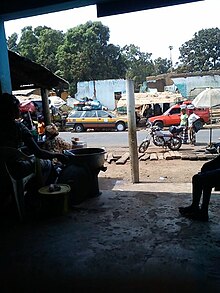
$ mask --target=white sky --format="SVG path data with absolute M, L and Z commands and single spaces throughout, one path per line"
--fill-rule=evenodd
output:
M 204 1 L 161 8 L 142 11 L 106 17 L 97 18 L 96 13 L 96 6 L 91 6 L 43 15 L 15 20 L 5 22 L 6 38 L 15 32 L 20 34 L 22 28 L 26 26 L 30 25 L 34 28 L 40 25 L 45 25 L 52 28 L 66 32 L 68 29 L 84 23 L 89 20 L 96 21 L 100 21 L 110 29 L 110 43 L 121 46 L 133 44 L 139 47 L 142 52 L 152 53 L 152 59 L 160 57 L 170 59 L 170 51 L 169 46 L 173 46 L 172 55 L 173 64 L 178 61 L 179 53 L 179 47 L 184 43 L 192 38 L 195 33 L 202 29 L 220 27 L 220 0 L 206 0 Z

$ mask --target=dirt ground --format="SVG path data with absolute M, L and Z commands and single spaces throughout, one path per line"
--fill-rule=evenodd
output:
M 162 159 L 164 160 L 150 161 L 149 159 L 145 161 L 139 161 L 139 176 L 140 182 L 145 182 L 154 183 L 163 181 L 169 183 L 187 183 L 191 182 L 192 176 L 200 170 L 205 161 L 195 160 L 186 160 L 178 159 L 168 160 Z M 110 178 L 120 180 L 126 180 L 131 181 L 131 168 L 130 161 L 128 161 L 123 165 L 118 165 L 113 161 L 110 165 L 106 160 L 105 165 L 107 168 L 107 172 L 100 172 L 99 177 Z M 115 155 L 123 155 L 129 149 L 106 149 L 107 153 L 111 152 Z M 191 153 L 195 152 L 195 146 L 193 149 L 188 147 L 180 151 L 184 154 Z M 156 149 L 152 147 L 153 148 L 149 148 L 149 153 L 156 152 L 163 152 L 163 150 L 159 148 Z

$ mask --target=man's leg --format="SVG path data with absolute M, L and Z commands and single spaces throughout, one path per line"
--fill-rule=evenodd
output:
M 219 184 L 220 174 L 220 169 L 216 169 L 216 170 L 206 172 L 206 178 L 201 179 L 205 182 L 205 184 L 203 190 L 203 198 L 202 202 L 201 209 L 204 213 L 208 213 L 208 209 L 211 195 L 212 188 Z
M 218 184 L 220 176 L 220 169 L 216 169 L 218 170 L 206 171 L 208 172 L 198 173 L 199 174 L 193 176 L 193 196 L 192 205 L 189 207 L 184 208 L 180 208 L 180 213 L 185 216 L 192 219 L 197 220 L 204 221 L 208 221 L 208 208 L 210 200 L 212 188 Z M 202 202 L 201 209 L 199 209 L 199 204 L 201 197 L 202 191 L 203 193 L 203 198 Z
M 197 209 L 199 208 L 199 205 L 203 189 L 203 185 L 202 178 L 203 177 L 201 173 L 197 173 L 199 174 L 195 174 L 192 178 L 192 206 Z
M 189 218 L 195 220 L 204 221 L 208 221 L 209 218 L 208 213 L 208 208 L 210 200 L 212 188 L 210 185 L 208 185 L 203 187 L 203 199 L 201 207 L 201 209 L 199 209 L 196 211 L 186 216 Z M 197 198 L 196 200 L 198 200 Z
M 192 177 L 192 204 L 189 206 L 185 207 L 181 207 L 180 206 L 179 211 L 181 214 L 186 216 L 195 212 L 199 210 L 199 205 L 202 193 L 201 172 Z

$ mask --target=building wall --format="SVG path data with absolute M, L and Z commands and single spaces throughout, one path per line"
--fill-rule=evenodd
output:
M 207 87 L 220 88 L 220 75 L 205 75 L 203 76 L 199 76 L 179 77 L 172 77 L 172 79 L 175 85 L 178 89 L 182 96 L 189 99 L 194 99 L 195 95 L 202 91 Z M 197 89 L 197 91 L 194 90 Z
M 96 99 L 100 101 L 104 106 L 108 107 L 109 110 L 114 110 L 116 106 L 115 101 L 115 97 L 114 93 L 119 92 L 123 93 L 122 94 L 126 93 L 126 81 L 122 79 L 117 79 L 119 80 L 106 80 L 90 81 L 78 82 L 77 85 L 77 91 L 76 96 L 75 94 L 76 99 L 81 99 L 85 97 L 92 98 L 93 98 L 96 93 Z M 94 92 L 94 86 L 95 87 L 95 94 Z
M 148 88 L 151 89 L 155 89 L 156 87 L 157 91 L 162 92 L 164 91 L 165 81 L 164 79 L 159 79 L 157 80 L 152 80 L 147 82 Z

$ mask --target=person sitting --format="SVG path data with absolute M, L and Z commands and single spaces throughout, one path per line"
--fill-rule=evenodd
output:
M 66 141 L 60 137 L 58 137 L 59 133 L 58 129 L 55 124 L 52 123 L 51 125 L 47 125 L 45 128 L 45 141 L 42 147 L 47 150 L 54 152 L 62 153 L 64 151 L 62 150 L 72 149 L 72 144 Z
M 42 175 L 42 180 L 41 184 L 46 185 L 54 182 L 57 176 L 56 171 L 52 163 L 51 159 L 57 158 L 60 162 L 64 163 L 68 162 L 68 157 L 63 154 L 59 153 L 51 152 L 41 149 L 35 141 L 31 132 L 19 119 L 20 114 L 19 107 L 19 101 L 16 97 L 8 93 L 0 94 L 0 118 L 4 126 L 1 131 L 0 147 L 9 147 L 18 149 L 26 147 L 28 154 L 34 154 L 36 158 L 40 158 L 39 159 Z M 9 162 L 9 166 L 11 162 L 11 168 L 17 176 L 22 176 L 22 174 L 25 176 L 34 171 L 36 166 L 34 159 L 32 165 L 28 160 L 27 164 L 22 163 L 18 161 Z
M 179 207 L 179 211 L 182 216 L 195 220 L 204 221 L 209 221 L 208 210 L 212 188 L 215 187 L 219 187 L 220 169 L 220 155 L 214 159 L 208 162 L 203 165 L 200 172 L 196 174 L 192 177 L 192 205 L 185 207 Z M 200 208 L 200 202 L 202 196 L 202 203 Z
M 152 117 L 153 116 L 153 112 L 151 104 L 148 104 L 146 108 L 143 113 L 143 115 L 146 119 L 147 122 L 148 118 Z

